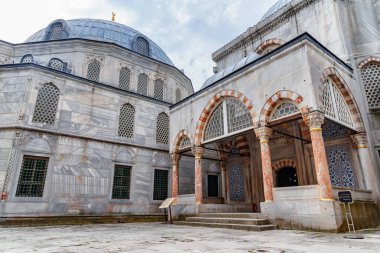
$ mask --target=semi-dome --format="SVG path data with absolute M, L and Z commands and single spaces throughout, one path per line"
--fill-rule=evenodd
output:
M 291 0 L 278 0 L 263 16 L 260 20 L 259 22 L 261 22 L 265 20 L 273 15 L 283 8 L 291 2 L 293 1 Z
M 122 24 L 110 21 L 97 19 L 74 19 L 65 21 L 65 20 L 60 19 L 54 21 L 47 27 L 37 32 L 28 38 L 25 42 L 33 42 L 51 40 L 78 38 L 113 43 L 123 47 L 137 52 L 172 66 L 175 66 L 170 59 L 160 47 L 150 39 L 138 31 L 132 28 Z M 148 42 L 145 52 L 144 49 L 144 43 Z M 55 36 L 59 31 L 59 37 Z

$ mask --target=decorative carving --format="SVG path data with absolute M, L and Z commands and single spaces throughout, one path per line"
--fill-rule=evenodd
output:
M 321 112 L 317 111 L 315 111 L 305 114 L 302 115 L 305 122 L 310 128 L 310 131 L 317 130 L 322 130 L 321 127 L 324 121 L 324 116 Z
M 351 139 L 353 143 L 355 148 L 359 149 L 360 148 L 366 148 L 368 147 L 368 143 L 366 133 L 359 133 L 354 135 L 353 136 L 352 134 Z
M 20 146 L 25 146 L 32 141 L 40 138 L 44 140 L 49 144 L 51 152 L 52 151 L 54 151 L 56 149 L 58 137 L 54 135 L 46 134 L 39 132 L 23 132 L 20 137 Z
M 260 142 L 269 142 L 269 138 L 272 136 L 273 132 L 273 130 L 271 128 L 267 127 L 261 127 L 254 130 L 256 134 L 256 135 L 260 140 Z

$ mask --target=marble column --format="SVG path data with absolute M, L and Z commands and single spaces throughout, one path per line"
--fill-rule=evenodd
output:
M 256 135 L 260 140 L 260 146 L 261 154 L 262 168 L 263 178 L 264 192 L 265 202 L 269 202 L 273 201 L 273 176 L 271 160 L 271 155 L 269 145 L 269 139 L 272 135 L 272 129 L 271 129 L 267 127 L 261 127 L 256 129 L 255 130 Z
M 179 190 L 179 163 L 181 155 L 177 153 L 173 153 L 171 154 L 172 162 L 172 197 L 174 198 L 178 196 Z
M 200 146 L 195 146 L 193 149 L 193 153 L 195 157 L 195 198 L 196 204 L 201 204 L 202 202 L 203 197 L 202 194 L 202 167 L 201 162 L 202 160 L 202 156 L 204 152 L 204 148 Z
M 225 160 L 224 160 L 220 162 L 221 178 L 221 186 L 222 196 L 224 200 L 224 203 L 227 203 L 227 199 L 226 176 L 227 164 Z
M 367 138 L 365 133 L 359 133 L 352 136 L 351 137 L 355 148 L 357 149 L 361 167 L 361 170 L 363 175 L 365 187 L 367 190 L 371 190 L 376 193 L 377 189 L 376 177 L 375 173 L 374 168 L 368 147 Z
M 320 198 L 322 200 L 333 200 L 333 194 L 331 182 L 329 172 L 329 168 L 325 148 L 324 142 L 322 134 L 322 125 L 324 121 L 324 116 L 321 112 L 315 111 L 303 115 L 306 124 L 309 126 L 313 152 L 315 168 L 317 180 L 319 188 Z

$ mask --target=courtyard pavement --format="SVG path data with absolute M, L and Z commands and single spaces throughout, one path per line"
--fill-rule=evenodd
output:
M 93 253 L 102 252 L 157 252 L 174 253 L 185 252 L 189 253 L 208 252 L 214 252 L 277 253 L 288 253 L 311 252 L 321 253 L 340 252 L 349 253 L 353 252 L 360 253 L 380 252 L 380 231 L 363 234 L 365 238 L 361 240 L 344 239 L 342 234 L 334 234 L 298 231 L 280 230 L 261 232 L 253 232 L 213 228 L 206 228 L 163 224 L 159 223 L 125 223 L 123 224 L 102 224 L 67 226 L 12 227 L 0 227 L 0 252 L 78 252 L 82 253 L 89 252 Z

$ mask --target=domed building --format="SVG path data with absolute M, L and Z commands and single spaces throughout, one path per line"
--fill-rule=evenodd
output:
M 352 196 L 351 211 L 357 229 L 380 225 L 380 123 L 379 119 L 380 105 L 380 0 L 345 1 L 323 0 L 278 0 L 262 17 L 259 22 L 213 53 L 214 74 L 206 80 L 199 91 L 194 92 L 191 81 L 152 40 L 134 29 L 111 21 L 88 19 L 56 20 L 20 44 L 0 43 L 0 188 L 1 194 L 0 217 L 125 214 L 143 215 L 161 213 L 157 207 L 168 197 L 175 198 L 171 208 L 174 219 L 188 218 L 178 224 L 221 227 L 257 230 L 284 228 L 341 231 L 347 230 L 343 207 L 339 200 L 341 193 Z
M 122 213 L 145 214 L 161 213 L 156 206 L 169 196 L 171 160 L 169 154 L 169 107 L 194 92 L 190 79 L 179 70 L 160 47 L 145 35 L 134 29 L 111 21 L 90 19 L 58 20 L 52 22 L 45 28 L 31 35 L 24 43 L 14 44 L 0 41 L 0 88 L 1 92 L 0 141 L 1 145 L 0 168 L 0 188 L 2 192 L 1 216 L 35 215 L 99 214 Z

